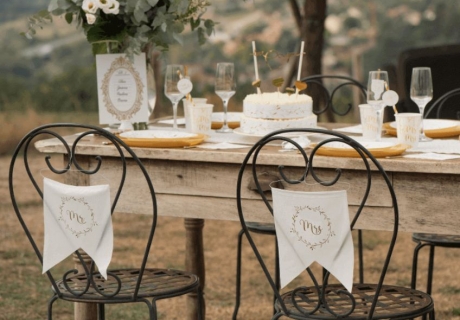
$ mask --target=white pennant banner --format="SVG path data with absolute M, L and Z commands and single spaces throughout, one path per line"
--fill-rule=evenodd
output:
M 107 269 L 112 257 L 113 247 L 113 232 L 111 216 L 110 190 L 108 185 L 86 186 L 74 186 L 63 184 L 44 177 L 44 235 L 43 272 L 44 273 L 78 249 L 83 249 L 95 262 L 102 276 L 107 280 Z
M 311 192 L 295 191 L 272 188 L 274 219 L 279 250 L 280 272 L 281 287 L 284 288 L 288 284 L 312 263 L 316 261 L 325 268 L 341 282 L 350 293 L 353 283 L 354 251 L 349 218 L 346 190 L 319 192 Z

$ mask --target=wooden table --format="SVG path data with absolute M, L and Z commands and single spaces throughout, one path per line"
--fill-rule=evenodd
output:
M 199 275 L 202 282 L 205 283 L 205 268 L 203 251 L 202 232 L 205 219 L 238 220 L 235 200 L 237 175 L 241 162 L 249 149 L 211 150 L 195 148 L 187 149 L 159 149 L 133 148 L 146 166 L 154 185 L 159 205 L 159 214 L 165 216 L 185 217 L 186 241 L 186 268 Z M 400 231 L 415 232 L 426 232 L 444 234 L 460 234 L 460 215 L 456 213 L 460 205 L 459 189 L 460 183 L 460 159 L 439 161 L 396 158 L 379 160 L 391 178 L 398 200 L 400 212 Z M 378 190 L 371 194 L 365 214 L 358 221 L 357 228 L 372 230 L 390 230 L 393 220 L 390 199 L 380 196 L 386 193 L 384 184 L 376 182 L 372 186 Z M 102 145 L 98 137 L 87 137 L 84 146 L 77 149 L 80 164 L 85 163 L 91 167 L 95 162 L 93 158 L 95 154 L 103 156 L 107 163 L 116 153 L 111 145 Z M 331 171 L 339 166 L 351 172 L 350 185 L 353 186 L 353 179 L 362 179 L 361 160 L 350 158 L 326 157 L 316 156 L 315 166 Z M 292 152 L 279 152 L 279 147 L 273 146 L 259 156 L 259 162 L 267 165 L 269 170 L 276 174 L 275 165 L 282 164 L 295 168 L 302 165 L 300 155 Z M 249 189 L 244 195 L 249 205 L 254 204 L 254 211 L 251 221 L 272 221 L 270 215 L 265 211 L 261 212 Z M 54 140 L 44 140 L 35 144 L 39 151 L 47 153 L 64 153 L 63 149 Z M 86 304 L 76 309 L 76 320 L 95 320 L 95 306 Z M 142 211 L 142 200 L 120 202 L 119 211 L 136 213 Z M 189 312 L 188 319 L 195 319 L 196 297 L 189 297 Z M 136 181 L 129 180 L 126 187 L 136 191 Z M 352 196 L 349 200 L 351 206 L 355 204 Z M 103 175 L 110 176 L 110 170 Z

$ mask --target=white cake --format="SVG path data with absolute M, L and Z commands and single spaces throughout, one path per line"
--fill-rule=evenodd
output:
M 317 116 L 312 113 L 312 100 L 310 96 L 303 94 L 295 94 L 289 95 L 285 93 L 271 92 L 273 93 L 252 94 L 248 95 L 243 101 L 243 113 L 240 120 L 240 130 L 244 133 L 258 135 L 263 135 L 280 129 L 317 127 Z

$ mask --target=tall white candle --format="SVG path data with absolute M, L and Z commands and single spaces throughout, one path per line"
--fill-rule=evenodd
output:
M 254 63 L 255 72 L 256 80 L 257 82 L 259 79 L 258 68 L 256 52 L 256 48 L 255 41 L 252 41 L 252 47 Z M 257 87 L 257 93 L 260 94 L 261 94 L 261 91 L 259 87 Z
M 303 42 L 302 40 L 301 45 L 299 60 L 299 65 L 298 70 L 297 81 L 300 81 L 301 72 L 302 68 L 303 55 L 304 51 L 304 40 Z

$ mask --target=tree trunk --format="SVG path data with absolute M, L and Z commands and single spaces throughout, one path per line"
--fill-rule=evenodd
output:
M 303 9 L 304 13 L 302 21 L 301 37 L 304 42 L 305 40 L 305 48 L 306 54 L 304 57 L 306 63 L 303 63 L 302 68 L 302 75 L 305 76 L 320 74 L 322 73 L 322 56 L 324 40 L 324 24 L 326 16 L 326 0 L 305 0 Z
M 157 51 L 152 49 L 147 52 L 148 56 L 147 62 L 148 64 L 148 85 L 155 93 L 156 98 L 155 99 L 155 103 L 154 108 L 149 117 L 149 122 L 156 118 L 158 118 L 158 115 L 163 106 L 161 106 L 163 99 L 163 79 L 161 73 L 161 62 L 159 58 L 160 54 L 161 53 Z
M 289 1 L 294 19 L 299 30 L 301 41 L 305 41 L 305 53 L 303 60 L 301 74 L 301 78 L 313 75 L 322 74 L 322 57 L 324 41 L 324 34 L 327 3 L 327 0 L 304 0 L 302 11 L 296 0 Z M 307 94 L 311 96 L 314 102 L 314 110 L 321 110 L 326 102 L 321 91 L 313 86 L 307 89 Z M 296 77 L 297 73 L 294 71 L 298 68 L 298 64 L 294 63 L 287 76 L 287 83 L 290 83 L 293 77 Z M 333 114 L 328 110 L 320 121 L 333 121 Z

